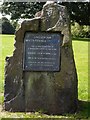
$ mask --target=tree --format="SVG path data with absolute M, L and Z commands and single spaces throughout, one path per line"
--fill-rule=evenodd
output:
M 1 10 L 3 14 L 7 14 L 10 15 L 12 20 L 15 19 L 17 20 L 21 18 L 30 18 L 34 17 L 34 14 L 42 9 L 42 6 L 46 3 L 42 2 L 38 3 L 39 2 L 35 3 L 37 2 L 8 2 L 10 3 L 6 2 L 2 4 L 2 6 Z
M 3 14 L 7 14 L 11 15 L 11 18 L 12 20 L 15 19 L 17 20 L 21 18 L 30 18 L 34 17 L 34 14 L 42 9 L 42 6 L 46 3 L 42 2 L 38 3 L 40 2 L 5 2 L 4 4 L 3 2 L 3 6 L 2 4 L 1 10 Z M 81 25 L 90 25 L 90 12 L 89 14 L 90 8 L 90 3 L 88 2 L 64 2 L 62 3 L 62 2 L 58 4 L 61 4 L 67 6 L 70 16 L 71 20 L 77 22 Z
M 15 30 L 9 21 L 6 17 L 3 17 L 2 20 L 2 34 L 14 34 Z
M 81 25 L 90 25 L 90 11 L 89 13 L 90 9 L 90 3 L 86 2 L 75 2 L 77 3 L 73 2 L 69 2 L 65 3 L 66 2 L 62 3 L 63 5 L 67 6 L 68 12 L 69 10 L 70 17 L 73 22 L 76 22 L 80 24 Z

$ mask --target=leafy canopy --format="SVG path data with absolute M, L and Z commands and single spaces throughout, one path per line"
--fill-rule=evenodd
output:
M 10 15 L 12 20 L 16 19 L 17 20 L 21 18 L 30 18 L 34 17 L 35 13 L 41 10 L 43 6 L 46 3 L 42 2 L 4 2 L 1 8 L 1 10 L 3 14 L 7 14 Z M 61 3 L 58 3 L 64 5 L 67 7 L 67 8 L 69 12 L 71 20 L 72 21 L 78 22 L 81 25 L 90 25 L 90 3 L 88 2 L 75 2 L 77 3 L 73 2 L 65 2 Z

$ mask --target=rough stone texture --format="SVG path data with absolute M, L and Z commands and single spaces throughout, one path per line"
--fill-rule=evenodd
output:
M 16 36 L 15 41 L 16 39 L 15 46 L 16 50 L 15 48 L 12 58 L 7 58 L 6 68 L 5 77 L 5 110 L 18 111 L 41 111 L 45 113 L 52 114 L 61 114 L 66 113 L 73 112 L 76 110 L 77 106 L 77 98 L 78 94 L 77 89 L 77 75 L 74 60 L 71 37 L 70 32 L 69 16 L 68 16 L 66 8 L 63 6 L 61 6 L 56 3 L 49 3 L 44 5 L 42 10 L 41 13 L 35 15 L 35 18 L 28 21 L 24 21 L 22 24 L 20 29 L 16 32 Z M 59 72 L 23 72 L 22 66 L 23 64 L 23 40 L 25 31 L 30 31 L 28 30 L 33 31 L 61 31 L 64 35 L 63 41 L 61 49 L 61 71 Z
M 8 57 L 6 58 L 5 75 L 5 91 L 4 95 L 5 99 L 4 100 L 5 106 L 5 110 L 12 111 L 25 111 L 25 97 L 24 84 L 24 80 L 23 63 L 23 51 L 24 45 L 23 41 L 24 39 L 24 35 L 25 31 L 31 30 L 35 30 L 36 31 L 38 27 L 39 23 L 38 19 L 33 19 L 31 20 L 26 22 L 26 21 L 23 22 L 20 29 L 16 32 L 15 41 L 15 45 L 14 43 L 15 49 L 13 53 L 13 56 L 9 58 Z

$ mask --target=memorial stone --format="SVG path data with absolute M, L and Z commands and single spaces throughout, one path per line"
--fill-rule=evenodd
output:
M 5 110 L 10 111 L 16 111 L 30 112 L 43 111 L 43 113 L 52 114 L 62 114 L 75 112 L 77 108 L 78 95 L 77 84 L 77 76 L 73 53 L 71 36 L 70 31 L 70 26 L 69 15 L 68 15 L 66 7 L 65 7 L 53 2 L 47 2 L 43 7 L 42 11 L 40 11 L 38 15 L 36 12 L 35 18 L 29 20 L 25 20 L 21 25 L 21 28 L 16 32 L 15 37 L 15 49 L 13 53 L 13 56 L 9 57 L 6 58 L 5 75 L 5 85 L 4 100 Z M 63 40 L 62 37 L 62 33 L 63 35 Z

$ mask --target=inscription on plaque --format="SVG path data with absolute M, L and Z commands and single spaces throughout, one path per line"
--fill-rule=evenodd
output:
M 44 32 L 36 33 L 30 32 L 26 32 L 24 39 L 24 65 L 23 67 L 25 71 L 59 71 L 60 69 L 60 33 L 50 33 Z

